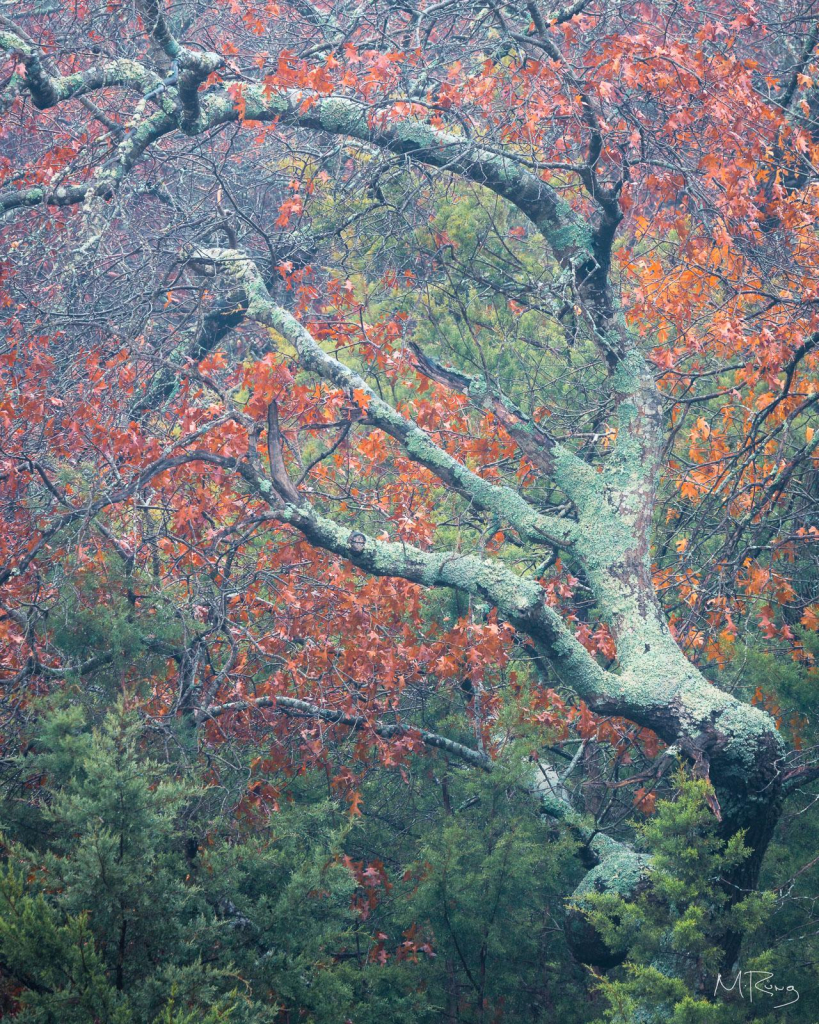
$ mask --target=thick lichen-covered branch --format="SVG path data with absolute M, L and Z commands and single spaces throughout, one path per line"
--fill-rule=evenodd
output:
M 616 209 L 596 222 L 576 210 L 551 185 L 527 167 L 511 147 L 494 150 L 458 132 L 445 130 L 417 117 L 391 118 L 388 110 L 376 111 L 352 97 L 307 95 L 301 90 L 271 90 L 267 84 L 241 84 L 242 102 L 239 106 L 229 82 L 200 93 L 201 83 L 223 63 L 218 54 L 183 47 L 171 33 L 160 5 L 150 0 L 142 4 L 146 30 L 174 63 L 174 73 L 160 83 L 176 107 L 177 128 L 188 134 L 202 134 L 241 117 L 345 136 L 460 176 L 481 185 L 516 206 L 538 229 L 574 288 L 592 324 L 594 337 L 613 362 L 621 357 L 627 337 L 618 318 L 607 279 L 613 235 L 620 218 Z M 37 105 L 50 107 L 78 89 L 103 88 L 109 68 L 57 80 L 47 74 L 36 51 L 22 39 L 12 39 L 9 46 L 25 54 L 29 89 Z M 92 75 L 86 83 L 82 75 Z
M 181 127 L 184 131 L 197 120 L 200 114 L 198 89 L 208 76 L 222 66 L 224 61 L 221 55 L 212 51 L 198 51 L 180 44 L 170 28 L 159 0 L 142 0 L 140 5 L 146 29 L 151 37 L 174 63 L 174 67 L 183 69 L 178 75 L 177 94 L 182 111 Z
M 538 227 L 561 265 L 584 280 L 594 259 L 592 231 L 589 225 L 553 188 L 526 168 L 512 153 L 494 153 L 463 137 L 414 119 L 391 121 L 384 116 L 372 119 L 366 106 L 352 99 L 340 97 L 312 97 L 308 109 L 303 93 L 285 90 L 272 93 L 263 85 L 246 85 L 242 91 L 244 115 L 247 119 L 270 121 L 347 136 L 434 167 L 442 168 L 482 185 L 514 204 Z M 198 79 L 167 83 L 155 76 L 157 82 L 165 86 L 169 95 L 181 100 L 176 126 L 190 134 L 203 133 L 240 117 L 234 98 L 224 86 L 199 95 L 199 83 L 222 62 L 218 55 L 192 51 L 179 45 L 168 32 L 157 4 L 147 4 L 146 25 L 168 55 L 181 67 L 195 73 Z M 134 73 L 127 81 L 143 92 L 144 69 L 134 62 L 116 61 L 111 65 L 56 80 L 46 72 L 35 49 L 14 33 L 1 33 L 0 47 L 23 54 L 27 70 L 27 85 L 37 106 L 51 107 L 65 98 L 116 83 L 117 65 L 130 65 Z
M 366 105 L 349 98 L 311 96 L 308 106 L 303 92 L 288 90 L 270 93 L 266 87 L 254 85 L 243 89 L 244 116 L 248 119 L 266 121 L 347 136 L 397 154 L 405 155 L 421 163 L 446 170 L 482 185 L 515 205 L 541 232 L 561 265 L 573 271 L 592 260 L 592 231 L 588 223 L 548 184 L 525 167 L 512 153 L 495 153 L 467 138 L 435 127 L 417 119 L 390 120 L 386 115 L 373 114 Z M 200 132 L 239 118 L 235 102 L 229 94 L 220 90 L 203 95 L 201 118 L 191 129 Z
M 614 450 L 598 473 L 575 457 L 499 393 L 493 391 L 485 382 L 440 365 L 413 346 L 419 368 L 432 379 L 469 397 L 482 408 L 491 410 L 535 465 L 550 475 L 576 505 L 580 527 L 574 546 L 598 598 L 601 611 L 611 627 L 618 646 L 618 662 L 623 669 L 638 669 L 642 662 L 652 665 L 661 652 L 672 658 L 680 656 L 653 587 L 649 557 L 651 521 L 661 460 L 661 432 L 662 420 L 660 400 L 644 359 L 637 351 L 626 354 L 611 377 L 611 387 L 618 389 L 618 438 Z
M 78 98 L 105 88 L 117 86 L 128 88 L 142 95 L 153 93 L 159 96 L 163 90 L 163 79 L 153 71 L 136 61 L 128 59 L 119 59 L 65 76 L 51 73 L 42 54 L 26 36 L 4 29 L 0 34 L 0 50 L 20 55 L 25 71 L 25 83 L 34 104 L 40 109 L 47 109 L 71 98 Z M 169 109 L 173 110 L 173 104 L 169 102 Z
M 98 168 L 92 180 L 79 185 L 59 185 L 55 187 L 37 185 L 0 193 L 0 212 L 45 204 L 55 206 L 67 206 L 81 203 L 94 195 L 102 199 L 110 198 L 150 145 L 174 129 L 175 125 L 174 117 L 162 111 L 158 111 L 136 126 L 120 143 L 114 156 Z
M 198 461 L 236 472 L 242 477 L 256 498 L 265 502 L 279 522 L 294 527 L 314 546 L 342 556 L 370 575 L 401 578 L 428 588 L 451 588 L 481 599 L 497 609 L 502 617 L 533 638 L 560 678 L 582 696 L 593 700 L 599 692 L 613 696 L 607 682 L 607 674 L 566 626 L 558 612 L 546 603 L 543 588 L 535 581 L 518 575 L 499 560 L 451 551 L 424 550 L 405 542 L 383 541 L 341 525 L 308 504 L 296 505 L 287 503 L 269 480 L 262 478 L 250 462 L 205 451 L 193 450 L 164 460 L 165 467 Z M 353 536 L 361 540 L 355 545 L 350 541 Z
M 195 259 L 216 262 L 247 295 L 247 316 L 280 332 L 293 346 L 302 366 L 350 393 L 358 391 L 366 395 L 369 402 L 367 412 L 369 420 L 397 440 L 410 458 L 429 470 L 445 483 L 480 508 L 495 513 L 513 526 L 526 539 L 566 546 L 572 542 L 574 527 L 572 522 L 541 514 L 513 489 L 487 481 L 469 469 L 434 442 L 424 430 L 381 398 L 359 373 L 324 351 L 303 325 L 284 309 L 272 301 L 257 266 L 250 258 L 234 250 L 210 248 L 195 250 Z
M 770 803 L 766 787 L 777 786 L 776 761 L 783 749 L 771 716 L 712 686 L 678 651 L 660 650 L 645 674 L 624 671 L 618 674 L 604 671 L 575 638 L 556 611 L 546 605 L 539 584 L 516 575 L 499 562 L 451 553 L 424 552 L 405 545 L 367 539 L 362 554 L 351 556 L 346 530 L 311 509 L 286 507 L 277 511 L 278 518 L 298 528 L 311 543 L 351 559 L 371 574 L 399 576 L 427 586 L 450 586 L 488 601 L 520 631 L 530 635 L 565 685 L 599 712 L 619 715 L 655 730 L 666 742 L 675 743 L 692 762 L 705 766 L 715 784 L 731 788 L 719 794 L 724 816 L 736 822 L 736 809 L 756 803 L 760 809 Z
M 158 3 L 145 3 L 145 20 L 149 32 L 182 73 L 161 83 L 177 106 L 177 128 L 189 134 L 202 134 L 240 117 L 342 135 L 463 177 L 486 188 L 513 204 L 535 225 L 548 244 L 558 264 L 566 272 L 592 322 L 595 339 L 614 362 L 621 356 L 626 336 L 616 315 L 607 279 L 611 242 L 618 218 L 612 216 L 595 225 L 563 199 L 553 187 L 528 168 L 512 149 L 492 150 L 463 135 L 442 129 L 416 117 L 391 119 L 388 111 L 373 112 L 367 105 L 350 97 L 306 95 L 301 91 L 284 89 L 271 92 L 267 84 L 242 85 L 242 115 L 228 84 L 199 93 L 203 80 L 221 64 L 221 57 L 208 51 L 201 53 L 180 45 L 169 31 Z M 42 71 L 37 54 L 21 40 L 31 64 L 28 84 L 37 105 L 51 106 L 74 89 L 89 89 L 88 83 L 78 82 L 55 88 L 55 80 Z M 103 67 L 95 81 L 109 72 Z

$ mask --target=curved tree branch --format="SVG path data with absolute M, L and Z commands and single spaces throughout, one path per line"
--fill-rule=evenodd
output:
M 219 266 L 248 297 L 247 316 L 275 329 L 293 345 L 303 368 L 315 373 L 351 394 L 358 390 L 368 398 L 367 413 L 369 420 L 398 441 L 409 458 L 428 469 L 445 483 L 479 507 L 501 516 L 527 539 L 565 546 L 572 543 L 574 526 L 571 522 L 541 514 L 511 488 L 491 483 L 473 472 L 435 443 L 427 433 L 381 398 L 377 393 L 357 372 L 324 351 L 303 325 L 284 309 L 273 302 L 256 265 L 249 257 L 235 250 L 210 248 L 195 250 L 187 255 L 198 260 L 211 262 Z M 566 450 L 552 442 L 554 461 L 566 467 L 563 474 L 567 479 L 572 467 L 578 472 L 586 472 L 588 467 Z
M 299 699 L 275 695 L 229 702 L 209 706 L 201 712 L 200 720 L 204 722 L 228 713 L 234 713 L 252 709 L 274 709 L 286 715 L 306 717 L 344 726 L 354 731 L 368 730 L 381 738 L 390 739 L 402 736 L 416 737 L 426 746 L 441 750 L 487 772 L 492 769 L 492 761 L 485 753 L 468 747 L 458 742 L 435 733 L 398 723 L 388 724 L 371 721 L 363 717 L 350 715 L 342 711 L 325 708 Z

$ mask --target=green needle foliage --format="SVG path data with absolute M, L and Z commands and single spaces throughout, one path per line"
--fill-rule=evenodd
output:
M 740 834 L 725 842 L 718 838 L 714 814 L 707 803 L 711 792 L 708 782 L 679 776 L 676 800 L 660 802 L 656 815 L 637 829 L 640 847 L 652 854 L 652 885 L 630 903 L 613 893 L 588 895 L 584 904 L 588 917 L 613 950 L 628 953 L 621 978 L 601 980 L 601 987 L 611 1006 L 604 1019 L 613 1023 L 672 1021 L 676 1024 L 720 1024 L 747 1019 L 743 1010 L 712 1002 L 715 978 L 723 969 L 719 939 L 730 929 L 751 936 L 763 926 L 775 907 L 772 892 L 751 892 L 738 900 L 720 883 L 728 869 L 744 861 L 750 854 Z M 693 989 L 700 997 L 690 996 Z
M 339 1010 L 364 1000 L 365 974 L 347 956 L 359 920 L 350 902 L 356 883 L 339 856 L 344 820 L 323 801 L 285 806 L 267 828 L 236 840 L 235 821 L 218 811 L 225 791 L 204 785 L 201 771 L 161 763 L 148 757 L 146 729 L 121 703 L 93 730 L 77 707 L 55 711 L 42 721 L 36 753 L 21 760 L 19 775 L 3 794 L 4 859 L 0 874 L 0 955 L 5 1005 L 24 1024 L 151 1023 L 279 1022 L 283 1006 L 299 1007 L 299 1020 L 337 1022 Z
M 742 1024 L 746 1022 L 814 1024 L 816 944 L 809 891 L 817 828 L 809 805 L 783 816 L 761 890 L 734 895 L 721 879 L 749 855 L 742 836 L 720 839 L 707 782 L 678 774 L 643 825 L 624 823 L 619 831 L 652 859 L 652 884 L 629 902 L 612 893 L 586 893 L 581 910 L 623 962 L 602 976 L 571 960 L 563 933 L 573 891 L 588 868 L 580 838 L 542 813 L 529 791 L 531 736 L 509 745 L 488 775 L 427 754 L 395 768 L 370 766 L 360 779 L 361 817 L 328 795 L 327 775 L 314 767 L 292 776 L 252 765 L 253 746 L 199 746 L 185 721 L 152 721 L 101 691 L 83 703 L 77 690 L 70 688 L 42 710 L 0 776 L 0 1010 L 23 1024 L 297 1024 L 501 1024 L 666 1024 Z M 793 983 L 801 991 L 799 1004 L 775 1012 L 773 999 L 713 989 L 720 970 L 729 988 L 738 969 L 772 972 L 775 984 Z M 468 738 L 468 722 L 450 703 L 427 706 L 428 724 Z M 783 666 L 777 675 L 763 658 L 745 677 L 752 686 L 757 673 L 780 687 L 782 699 L 798 691 L 796 671 Z M 745 933 L 741 963 L 727 973 L 720 961 L 720 940 L 728 929 Z M 278 809 L 260 811 L 250 798 L 259 779 L 280 793 Z

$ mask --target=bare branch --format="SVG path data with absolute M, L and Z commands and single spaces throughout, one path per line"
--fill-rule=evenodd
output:
M 416 737 L 426 746 L 441 750 L 485 771 L 491 771 L 492 761 L 485 753 L 469 748 L 458 742 L 428 731 L 400 724 L 386 724 L 371 721 L 359 716 L 353 716 L 341 711 L 323 708 L 309 702 L 283 696 L 267 696 L 259 698 L 229 702 L 210 706 L 201 713 L 200 720 L 204 721 L 218 717 L 226 713 L 237 712 L 253 709 L 274 709 L 286 715 L 307 717 L 347 727 L 354 731 L 369 731 L 382 738 L 389 739 L 403 736 Z
M 283 447 L 282 436 L 279 428 L 278 409 L 275 401 L 270 401 L 267 412 L 267 423 L 268 427 L 267 446 L 271 478 L 274 486 L 285 502 L 297 505 L 301 504 L 301 497 L 290 479 L 286 469 L 283 457 Z

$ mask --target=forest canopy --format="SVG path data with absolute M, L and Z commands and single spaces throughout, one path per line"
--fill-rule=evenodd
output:
M 20 1022 L 397 1024 L 814 1022 L 819 993 L 817 929 L 819 549 L 819 12 L 813 0 L 502 3 L 453 0 L 140 0 L 75 3 L 11 0 L 0 17 L 0 1007 Z

